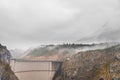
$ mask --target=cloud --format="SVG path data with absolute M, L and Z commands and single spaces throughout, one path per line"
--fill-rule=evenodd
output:
M 100 36 L 100 39 L 104 38 L 103 35 L 107 33 L 109 35 L 111 35 L 110 33 L 114 32 L 118 29 L 119 29 L 120 22 L 119 24 L 120 15 L 120 11 L 119 0 L 83 0 L 55 0 L 8 0 L 1 0 L 0 3 L 0 42 L 7 45 L 10 48 L 19 48 L 23 47 L 23 48 L 36 45 L 51 43 L 68 42 L 73 42 L 82 38 L 87 37 Z M 107 28 L 101 28 L 102 25 L 107 22 L 109 22 L 109 25 L 107 25 Z M 113 39 L 111 40 L 118 39 L 116 35 L 114 35 Z M 106 37 L 106 39 L 112 38 L 110 37 Z M 111 31 L 112 30 L 114 30 L 115 30 L 115 31 Z M 106 30 L 105 30 L 103 29 L 108 29 Z

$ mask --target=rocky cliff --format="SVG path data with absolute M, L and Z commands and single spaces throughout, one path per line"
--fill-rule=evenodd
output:
M 18 80 L 18 78 L 16 77 L 14 73 L 11 69 L 9 65 L 10 63 L 10 57 L 11 57 L 10 53 L 4 45 L 3 47 L 0 43 L 0 80 Z
M 115 46 L 108 48 L 100 50 L 92 50 L 90 51 L 80 52 L 77 54 L 73 56 L 68 60 L 65 61 L 62 66 L 61 70 L 59 70 L 60 72 L 55 74 L 55 78 L 54 76 L 53 80 L 120 80 L 120 45 L 116 45 L 118 46 Z

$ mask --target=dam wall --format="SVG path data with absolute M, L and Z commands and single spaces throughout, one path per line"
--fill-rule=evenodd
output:
M 19 79 L 20 80 L 52 80 L 53 77 L 55 73 L 60 66 L 61 64 L 62 66 L 62 62 L 60 61 L 43 61 L 39 60 L 41 61 L 37 60 L 30 60 L 16 59 L 11 59 L 10 63 L 11 67 L 11 68 Z

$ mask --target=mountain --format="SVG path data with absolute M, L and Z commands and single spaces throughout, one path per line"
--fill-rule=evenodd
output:
M 119 36 L 120 32 L 120 27 L 116 26 L 110 28 L 110 24 L 109 26 L 110 23 L 107 22 L 101 26 L 101 28 L 91 34 L 90 34 L 87 36 L 85 36 L 77 40 L 76 42 L 86 43 L 90 43 L 93 42 L 91 43 L 96 42 L 119 42 L 120 40 L 120 34 Z
M 24 51 L 23 55 L 22 55 L 18 58 L 24 58 L 33 50 L 35 49 L 33 48 L 29 48 L 28 50 Z
M 58 70 L 60 71 L 56 73 L 53 79 L 54 80 L 119 80 L 120 78 L 120 45 L 116 45 L 116 46 L 109 47 L 109 48 L 93 50 L 86 51 L 82 52 L 78 52 L 78 53 L 69 58 L 69 60 L 65 60 L 63 63 L 62 67 Z
M 9 65 L 10 65 L 10 61 L 11 55 L 10 53 L 4 45 L 3 47 L 0 43 L 0 80 L 18 80 L 18 79 L 15 75 L 13 71 L 11 69 Z
M 20 58 L 24 53 L 24 51 L 19 49 L 11 49 L 13 50 L 9 50 L 11 54 L 12 58 Z
M 73 50 L 72 49 L 64 48 L 59 47 L 61 46 L 55 45 L 44 45 L 46 46 L 42 46 L 37 48 L 27 50 L 25 54 L 22 58 L 27 59 L 43 60 L 58 60 L 63 59 L 63 56 L 66 57 L 70 54 L 74 53 L 73 52 Z
M 105 49 L 103 48 L 109 47 L 117 44 L 105 43 L 100 43 L 98 44 L 67 44 L 53 45 L 47 45 L 43 46 L 33 49 L 28 50 L 22 58 L 27 59 L 33 59 L 38 60 L 36 59 L 41 60 L 63 60 L 67 58 L 73 56 L 71 55 L 75 55 L 77 52 L 90 50 L 101 49 Z

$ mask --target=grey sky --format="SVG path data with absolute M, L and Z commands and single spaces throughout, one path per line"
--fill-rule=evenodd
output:
M 97 39 L 104 40 L 112 40 L 112 41 L 116 40 L 120 40 L 120 12 L 120 0 L 0 0 L 0 43 L 7 45 L 9 49 L 12 48 L 20 48 L 22 49 L 27 48 L 33 46 L 37 46 L 41 44 L 55 43 L 70 42 L 74 42 L 78 40 L 78 41 L 82 39 L 95 37 L 96 41 Z

